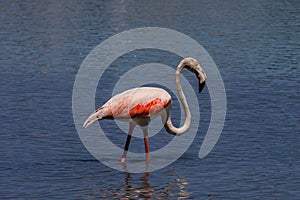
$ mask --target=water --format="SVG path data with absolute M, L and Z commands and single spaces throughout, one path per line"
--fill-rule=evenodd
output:
M 299 72 L 300 38 L 299 1 L 280 1 L 238 2 L 234 1 L 186 2 L 160 2 L 124 1 L 94 2 L 72 1 L 38 2 L 32 1 L 1 1 L 1 76 L 0 80 L 1 106 L 0 162 L 1 176 L 0 197 L 4 199 L 109 199 L 113 198 L 172 199 L 186 198 L 193 199 L 299 199 L 300 149 L 299 103 L 300 70 Z M 211 153 L 203 159 L 198 159 L 198 152 L 209 123 L 210 111 L 207 88 L 201 95 L 201 119 L 199 132 L 191 147 L 181 158 L 166 168 L 151 173 L 133 174 L 115 171 L 101 164 L 88 153 L 77 135 L 72 116 L 72 89 L 76 74 L 83 59 L 95 46 L 108 37 L 125 30 L 146 26 L 166 27 L 185 33 L 203 45 L 213 58 L 220 70 L 226 87 L 228 107 L 225 126 L 219 141 Z M 120 58 L 114 63 L 116 67 L 125 66 L 109 76 L 118 77 L 134 64 L 158 61 L 175 67 L 179 59 L 172 54 L 154 51 L 132 53 Z M 113 87 L 113 82 L 104 88 L 99 84 L 96 102 L 102 104 Z M 111 137 L 121 147 L 125 140 Z M 104 126 L 114 126 L 112 122 L 103 122 Z M 153 143 L 149 144 L 156 148 L 164 145 Z M 135 139 L 134 143 L 142 147 L 142 142 Z M 112 80 L 108 75 L 107 83 Z

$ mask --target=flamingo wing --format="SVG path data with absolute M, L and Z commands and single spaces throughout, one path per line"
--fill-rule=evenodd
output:
M 83 125 L 86 127 L 93 123 L 93 122 L 97 120 L 108 119 L 115 119 L 125 121 L 132 121 L 133 118 L 149 118 L 157 116 L 171 101 L 171 97 L 169 93 L 163 89 L 159 88 L 151 87 L 141 87 L 137 88 L 134 88 L 123 92 L 114 96 L 92 114 L 90 116 Z

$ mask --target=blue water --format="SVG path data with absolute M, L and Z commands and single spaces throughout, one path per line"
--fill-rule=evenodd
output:
M 1 108 L 0 161 L 0 199 L 128 199 L 132 198 L 151 199 L 300 199 L 300 178 L 300 124 L 299 120 L 300 102 L 300 69 L 300 2 L 289 0 L 277 1 L 215 1 L 199 2 L 117 1 L 0 1 L 1 28 L 0 79 Z M 219 141 L 211 153 L 203 159 L 198 159 L 198 152 L 210 119 L 209 95 L 206 88 L 201 95 L 201 119 L 199 132 L 189 150 L 178 160 L 166 168 L 151 173 L 133 174 L 117 171 L 103 165 L 88 153 L 78 136 L 73 120 L 72 109 L 72 90 L 76 74 L 85 56 L 98 44 L 109 37 L 122 31 L 147 26 L 155 26 L 173 29 L 188 35 L 200 43 L 211 55 L 219 68 L 225 85 L 227 96 L 227 113 L 225 125 Z M 108 73 L 106 82 L 113 82 L 103 89 L 100 83 L 95 102 L 100 105 L 107 99 L 103 94 L 111 94 L 115 78 L 120 77 L 125 70 L 138 63 L 159 62 L 175 67 L 181 59 L 169 53 L 149 50 L 144 52 L 134 52 L 118 59 L 114 64 L 116 68 L 115 73 Z M 111 138 L 116 144 L 123 146 L 125 134 L 123 138 Z M 156 148 L 164 145 L 152 143 L 150 138 L 150 145 Z M 110 121 L 102 126 L 113 126 Z M 173 115 L 179 114 L 175 109 Z

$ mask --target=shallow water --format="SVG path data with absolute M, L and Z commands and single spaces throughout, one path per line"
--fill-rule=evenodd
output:
M 285 1 L 235 2 L 231 1 L 191 2 L 148 2 L 129 1 L 93 2 L 73 1 L 61 2 L 1 1 L 1 41 L 1 72 L 0 76 L 1 110 L 0 159 L 1 179 L 0 196 L 4 199 L 60 198 L 67 199 L 109 199 L 113 198 L 168 199 L 186 198 L 191 199 L 300 199 L 299 187 L 300 162 L 299 91 L 300 81 L 299 60 L 300 6 L 299 1 Z M 198 152 L 209 123 L 210 115 L 209 95 L 206 87 L 199 97 L 201 101 L 201 118 L 199 131 L 189 150 L 175 162 L 166 168 L 150 173 L 135 174 L 120 172 L 106 167 L 89 154 L 78 137 L 72 114 L 72 90 L 76 74 L 84 58 L 94 47 L 107 38 L 124 30 L 147 26 L 165 27 L 176 30 L 188 35 L 203 45 L 213 58 L 219 68 L 225 85 L 227 97 L 227 111 L 226 122 L 220 139 L 210 154 L 203 159 L 198 159 Z M 158 62 L 175 67 L 181 58 L 169 53 L 151 50 L 132 52 L 121 57 L 112 64 L 114 70 L 105 72 L 107 79 L 100 80 L 96 96 L 96 103 L 100 105 L 108 99 L 114 86 L 114 78 L 119 77 L 132 67 L 142 63 Z M 118 130 L 113 122 L 101 122 L 101 126 L 108 130 L 115 129 L 119 137 L 107 136 L 116 144 L 122 146 L 125 140 L 125 134 Z M 142 139 L 134 138 L 132 151 L 136 152 L 143 151 Z M 151 147 L 158 149 L 166 144 L 162 139 L 155 137 L 150 142 Z M 179 115 L 178 106 L 174 105 L 173 116 Z

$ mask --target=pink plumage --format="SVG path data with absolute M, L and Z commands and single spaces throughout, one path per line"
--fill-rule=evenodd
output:
M 166 107 L 171 100 L 171 97 L 168 92 L 160 88 L 150 87 L 142 87 L 138 88 L 134 88 L 121 93 L 114 96 L 109 100 L 95 112 L 97 120 L 104 119 L 116 119 L 124 121 L 130 121 L 134 118 L 149 118 L 154 117 Z M 91 119 L 92 121 L 95 116 L 94 114 Z
M 175 135 L 181 135 L 186 132 L 189 128 L 191 120 L 191 116 L 187 102 L 180 83 L 180 73 L 183 68 L 186 68 L 195 74 L 199 80 L 199 93 L 205 85 L 206 75 L 198 62 L 198 61 L 192 58 L 184 58 L 179 64 L 176 71 L 176 88 L 181 102 L 185 111 L 185 122 L 181 127 L 177 128 L 173 126 L 170 116 L 171 106 L 171 96 L 166 90 L 154 87 L 142 87 L 130 89 L 114 96 L 110 99 L 107 102 L 88 117 L 83 126 L 87 127 L 97 120 L 110 119 L 114 119 L 129 122 L 129 130 L 121 162 L 125 162 L 128 149 L 132 133 L 135 126 L 137 125 L 141 126 L 144 134 L 145 149 L 147 161 L 149 161 L 148 131 L 148 123 L 155 117 L 161 116 L 163 122 L 168 133 Z

